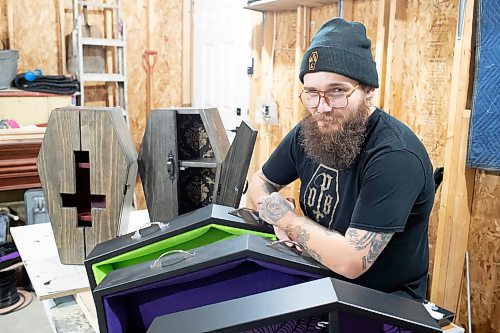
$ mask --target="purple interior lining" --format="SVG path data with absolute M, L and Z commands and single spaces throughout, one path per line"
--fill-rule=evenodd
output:
M 20 256 L 18 251 L 16 251 L 11 253 L 10 253 L 4 256 L 0 257 L 0 263 L 9 260 L 14 259 Z
M 103 301 L 108 332 L 143 332 L 147 330 L 154 318 L 158 316 L 237 298 L 313 280 L 322 277 L 317 275 L 250 258 L 245 258 L 184 275 L 104 296 Z

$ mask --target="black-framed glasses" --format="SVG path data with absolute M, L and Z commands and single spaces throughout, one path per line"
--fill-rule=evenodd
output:
M 322 96 L 328 105 L 332 108 L 342 108 L 348 106 L 348 99 L 354 92 L 359 86 L 359 84 L 347 92 L 337 91 L 323 91 L 315 90 L 307 91 L 303 90 L 299 95 L 299 99 L 306 108 L 317 108 L 319 105 Z

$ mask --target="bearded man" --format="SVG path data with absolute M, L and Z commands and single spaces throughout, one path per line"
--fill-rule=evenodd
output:
M 415 134 L 405 125 L 380 109 L 372 106 L 373 91 L 379 86 L 376 66 L 370 50 L 371 43 L 362 24 L 335 18 L 325 23 L 316 34 L 301 63 L 300 78 L 304 86 L 299 98 L 310 114 L 288 133 L 260 170 L 252 176 L 248 192 L 250 199 L 258 209 L 261 218 L 273 225 L 279 239 L 296 241 L 304 251 L 334 272 L 335 277 L 374 289 L 421 301 L 425 299 L 429 259 L 428 236 L 428 222 L 434 199 L 433 169 L 426 150 Z M 297 179 L 301 179 L 300 206 L 304 216 L 297 215 L 292 204 L 276 192 Z

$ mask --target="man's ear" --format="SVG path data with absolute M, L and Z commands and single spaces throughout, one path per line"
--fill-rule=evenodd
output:
M 364 89 L 363 89 L 366 95 L 366 99 L 367 103 L 371 105 L 372 100 L 374 97 L 375 88 L 373 87 L 365 86 Z
M 374 97 L 374 93 L 375 89 L 376 88 L 372 87 L 367 86 L 366 88 L 365 86 L 365 91 L 367 99 L 372 99 Z

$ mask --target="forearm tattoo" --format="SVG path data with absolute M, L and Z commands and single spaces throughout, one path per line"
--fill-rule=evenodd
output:
M 271 195 L 265 198 L 259 210 L 259 216 L 267 222 L 274 225 L 289 212 L 293 211 L 288 201 L 277 193 L 274 191 Z
M 322 259 L 320 255 L 315 251 L 309 247 L 308 242 L 310 238 L 310 234 L 308 233 L 306 229 L 299 225 L 293 226 L 289 225 L 285 227 L 285 231 L 290 238 L 298 243 L 307 254 L 309 254 L 312 258 L 321 263 Z M 310 223 L 309 219 L 304 218 L 300 220 L 306 224 Z
M 349 243 L 353 245 L 357 251 L 362 251 L 369 247 L 368 255 L 362 257 L 362 265 L 363 271 L 367 269 L 369 265 L 373 264 L 382 251 L 390 240 L 394 233 L 384 233 L 370 232 L 356 229 L 352 228 L 349 228 L 346 233 L 345 236 Z
M 284 186 L 272 182 L 264 175 L 262 171 L 260 171 L 259 175 L 265 182 L 263 187 L 263 191 L 267 194 L 269 195 L 274 192 L 279 192 Z
M 265 182 L 263 185 L 262 190 L 263 188 L 264 194 L 265 192 L 268 196 L 269 195 L 274 192 L 276 192 L 276 190 L 274 186 L 269 183 Z

